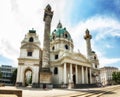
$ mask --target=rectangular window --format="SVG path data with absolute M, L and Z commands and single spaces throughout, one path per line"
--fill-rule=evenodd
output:
M 95 63 L 95 68 L 97 68 L 97 65 Z
M 58 59 L 58 55 L 55 55 L 55 59 Z
M 28 56 L 32 56 L 32 52 L 28 52 L 27 55 Z

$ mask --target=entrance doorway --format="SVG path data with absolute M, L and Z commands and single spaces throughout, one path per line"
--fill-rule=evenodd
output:
M 76 83 L 76 75 L 74 73 L 73 78 L 73 82 L 75 86 Z
M 32 82 L 32 70 L 31 69 L 27 69 L 24 74 L 24 86 L 31 86 Z

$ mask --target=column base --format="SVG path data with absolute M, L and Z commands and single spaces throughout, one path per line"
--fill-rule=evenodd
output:
M 39 84 L 37 83 L 32 83 L 32 88 L 39 88 Z
M 75 83 L 72 82 L 68 83 L 68 89 L 74 88 L 74 84 Z
M 39 87 L 43 89 L 52 89 L 53 87 L 53 85 L 48 83 L 40 83 L 40 86 Z
M 22 82 L 16 82 L 16 87 L 22 87 L 22 85 L 23 87 Z
M 40 87 L 43 88 L 52 88 L 53 87 L 52 82 L 52 78 L 51 80 L 52 76 L 52 71 L 51 73 L 50 68 L 42 68 L 40 71 Z

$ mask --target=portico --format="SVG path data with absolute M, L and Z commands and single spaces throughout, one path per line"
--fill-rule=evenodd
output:
M 88 76 L 92 74 L 91 73 L 90 67 L 85 66 L 76 64 L 69 63 L 65 63 L 63 64 L 63 68 L 64 74 L 63 72 L 64 80 L 64 84 L 72 83 L 77 84 L 91 84 L 91 80 L 92 80 L 91 76 Z

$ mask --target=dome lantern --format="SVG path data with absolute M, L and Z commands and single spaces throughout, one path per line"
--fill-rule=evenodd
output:
M 59 20 L 59 22 L 55 30 L 54 29 L 51 35 L 51 41 L 53 39 L 54 40 L 56 38 L 64 38 L 68 40 L 72 41 L 71 37 L 69 33 L 65 27 L 63 29 L 62 24 Z
M 59 22 L 57 26 L 57 28 L 62 28 L 62 25 L 60 21 Z

